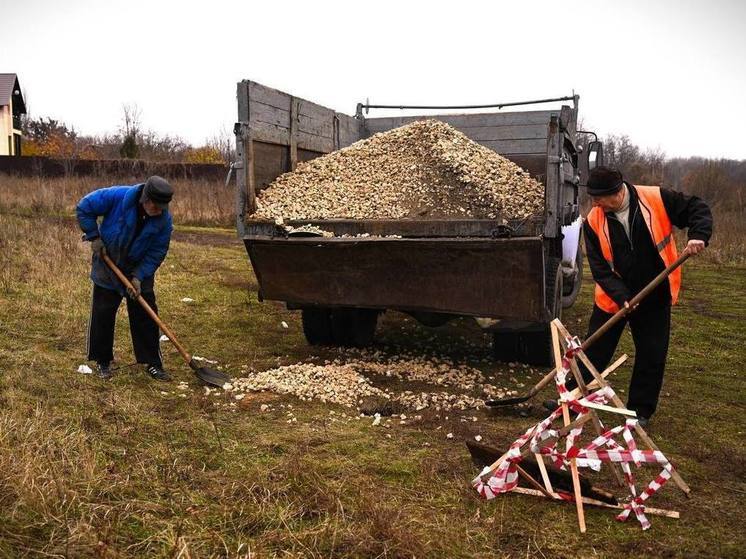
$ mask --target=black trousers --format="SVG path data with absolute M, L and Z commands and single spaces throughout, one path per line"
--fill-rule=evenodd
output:
M 627 404 L 628 409 L 635 410 L 639 416 L 650 418 L 656 409 L 662 384 L 669 343 L 671 307 L 668 305 L 633 311 L 626 319 L 620 321 L 589 348 L 585 353 L 599 372 L 608 366 L 613 356 L 626 323 L 629 324 L 635 347 L 635 357 Z M 588 328 L 588 337 L 612 316 L 594 305 Z M 579 363 L 585 381 L 590 382 L 593 378 L 585 366 Z M 567 386 L 574 389 L 575 381 L 569 381 Z
M 110 363 L 113 359 L 113 347 L 116 315 L 123 296 L 116 291 L 104 288 L 94 284 L 88 335 L 88 359 L 101 363 Z M 137 301 L 126 297 L 131 335 L 135 356 L 138 363 L 162 366 L 162 360 L 159 343 L 159 328 Z M 143 290 L 142 296 L 157 314 L 157 308 L 154 290 Z

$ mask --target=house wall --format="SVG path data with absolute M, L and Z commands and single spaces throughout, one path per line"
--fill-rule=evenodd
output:
M 12 142 L 9 142 L 9 138 L 12 138 L 12 114 L 10 105 L 0 106 L 0 155 L 11 155 L 9 143 L 12 145 Z
M 11 98 L 10 104 L 0 107 L 0 155 L 21 155 L 15 153 L 15 147 L 14 136 L 21 136 L 21 131 L 20 130 L 13 128 L 13 103 Z

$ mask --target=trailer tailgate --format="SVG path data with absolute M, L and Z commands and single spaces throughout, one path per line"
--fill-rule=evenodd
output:
M 499 239 L 471 238 L 293 238 L 246 236 L 244 241 L 259 283 L 261 297 L 301 306 L 356 307 L 436 312 L 497 318 L 543 321 L 547 319 L 544 298 L 544 259 L 542 238 L 536 237 Z

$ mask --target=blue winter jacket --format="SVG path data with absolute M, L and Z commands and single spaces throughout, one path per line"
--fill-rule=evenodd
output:
M 92 240 L 100 236 L 110 257 L 128 277 L 135 277 L 141 280 L 143 290 L 152 289 L 154 275 L 167 253 L 173 228 L 172 218 L 168 210 L 164 210 L 160 216 L 148 217 L 139 235 L 133 241 L 138 215 L 138 205 L 144 184 L 130 186 L 114 186 L 93 191 L 81 199 L 76 208 L 77 218 L 86 240 Z M 91 278 L 96 285 L 124 293 L 124 288 L 102 259 L 97 255 L 93 255 Z M 103 217 L 100 224 L 96 221 L 99 217 Z

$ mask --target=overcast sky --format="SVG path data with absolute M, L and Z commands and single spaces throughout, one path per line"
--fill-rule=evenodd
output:
M 144 127 L 198 144 L 222 130 L 230 130 L 236 118 L 235 82 L 248 78 L 352 115 L 357 102 L 368 98 L 374 103 L 475 104 L 580 94 L 580 113 L 585 127 L 604 134 L 621 132 L 643 147 L 660 148 L 670 156 L 701 156 L 746 159 L 746 1 L 727 0 L 540 2 L 536 1 L 438 2 L 375 1 L 334 3 L 285 0 L 281 2 L 175 1 L 0 0 L 0 72 L 17 72 L 33 116 L 51 116 L 69 123 L 84 134 L 115 132 L 121 121 L 122 103 L 138 103 Z

